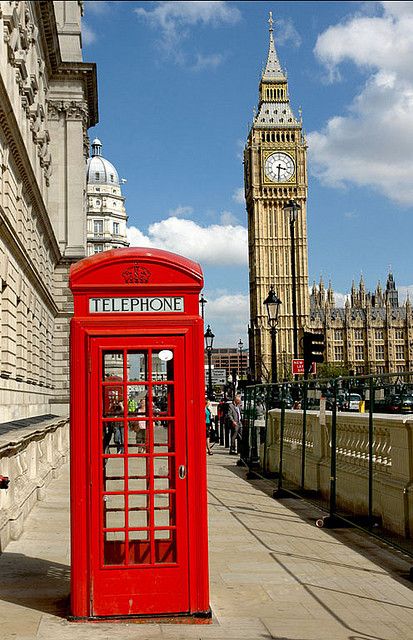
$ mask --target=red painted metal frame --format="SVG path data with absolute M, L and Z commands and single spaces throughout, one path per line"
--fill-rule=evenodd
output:
M 198 264 L 171 253 L 153 249 L 131 248 L 110 251 L 82 260 L 71 269 L 70 286 L 74 296 L 75 313 L 71 323 L 71 547 L 72 554 L 71 613 L 75 619 L 89 619 L 95 617 L 91 600 L 93 575 L 90 559 L 91 546 L 96 543 L 91 525 L 91 484 L 90 461 L 94 453 L 89 436 L 91 394 L 98 392 L 91 387 L 91 340 L 110 336 L 112 345 L 118 339 L 125 345 L 129 337 L 133 345 L 134 338 L 181 337 L 184 343 L 184 371 L 174 373 L 184 377 L 186 405 L 187 487 L 188 512 L 187 531 L 189 550 L 189 609 L 178 613 L 185 615 L 210 616 L 209 600 L 206 462 L 205 449 L 203 322 L 199 315 L 199 294 L 203 285 L 202 271 Z M 180 296 L 184 298 L 185 311 L 181 313 L 146 313 L 142 314 L 122 313 L 90 314 L 88 301 L 90 297 L 123 297 L 164 296 Z M 150 276 L 143 282 L 130 282 L 130 275 L 137 266 Z M 112 609 L 98 615 L 123 617 L 129 615 L 129 611 L 122 611 L 115 605 Z M 129 569 L 140 580 L 145 580 L 145 570 L 136 566 Z M 155 610 L 152 615 L 169 615 L 169 610 Z

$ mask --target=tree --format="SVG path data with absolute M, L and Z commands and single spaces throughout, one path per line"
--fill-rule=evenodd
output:
M 317 365 L 317 377 L 322 379 L 342 377 L 348 376 L 350 375 L 349 370 L 345 365 L 339 364 L 326 363 L 322 363 Z

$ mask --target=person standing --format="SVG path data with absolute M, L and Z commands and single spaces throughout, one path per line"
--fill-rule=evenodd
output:
M 206 440 L 207 454 L 209 455 L 213 455 L 213 453 L 211 449 L 210 440 L 211 431 L 212 427 L 212 414 L 210 406 L 212 404 L 208 398 L 206 401 L 205 411 L 206 427 Z
M 233 401 L 229 404 L 228 411 L 228 417 L 229 423 L 231 430 L 231 437 L 230 454 L 236 454 L 236 446 L 237 440 L 241 439 L 242 435 L 241 407 L 241 397 L 238 395 L 236 395 Z

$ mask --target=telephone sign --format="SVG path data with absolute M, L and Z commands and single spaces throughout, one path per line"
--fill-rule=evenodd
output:
M 168 252 L 152 249 L 127 248 L 108 251 L 80 261 L 70 269 L 70 286 L 74 296 L 74 315 L 71 325 L 71 448 L 72 618 L 91 619 L 132 616 L 186 615 L 209 618 L 206 475 L 203 355 L 203 322 L 199 315 L 198 299 L 203 283 L 202 271 L 197 263 Z

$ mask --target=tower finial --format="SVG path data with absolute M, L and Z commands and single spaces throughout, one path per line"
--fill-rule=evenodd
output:
M 273 22 L 272 11 L 269 11 L 269 17 L 268 21 L 269 25 L 269 32 L 272 33 L 273 31 Z

